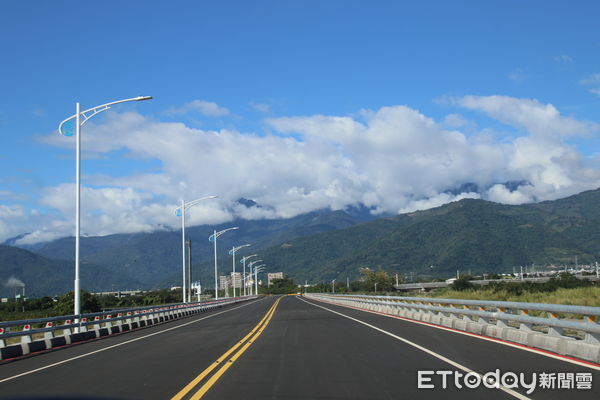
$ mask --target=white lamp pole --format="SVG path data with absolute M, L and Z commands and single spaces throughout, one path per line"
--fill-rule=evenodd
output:
M 235 280 L 235 255 L 238 250 L 245 247 L 249 247 L 250 245 L 251 244 L 246 244 L 237 247 L 233 246 L 231 250 L 229 252 L 230 255 L 232 255 L 233 268 L 232 275 L 233 297 L 237 296 L 235 291 L 236 287 Z
M 80 172 L 81 156 L 81 127 L 92 117 L 97 114 L 107 110 L 113 105 L 124 102 L 150 100 L 152 96 L 138 96 L 138 97 L 121 100 L 108 103 L 91 108 L 81 112 L 79 101 L 76 104 L 76 114 L 62 121 L 59 125 L 58 129 L 60 134 L 64 136 L 72 136 L 72 133 L 63 131 L 64 124 L 69 121 L 75 119 L 76 153 L 76 180 L 75 233 L 75 269 L 74 292 L 74 314 L 79 316 L 81 312 L 80 303 L 80 210 L 81 188 L 81 176 Z
M 254 255 L 244 256 L 240 262 L 243 263 L 243 267 L 244 285 L 244 296 L 248 295 L 247 294 L 247 290 L 246 271 L 246 260 L 250 259 L 249 258 L 257 256 L 257 254 L 252 254 Z
M 337 279 L 333 279 L 332 282 L 332 291 L 335 295 L 335 280 Z
M 263 261 L 264 260 L 256 260 L 249 263 L 250 268 L 253 268 L 254 264 L 256 264 Z M 254 294 L 256 295 L 257 293 L 255 292 Z M 252 273 L 251 274 L 252 276 Z
M 263 267 L 267 264 L 262 264 L 254 268 L 255 278 L 255 295 L 258 295 L 258 281 L 257 276 L 258 272 L 264 270 L 264 268 Z
M 186 203 L 182 198 L 181 202 L 181 206 L 175 209 L 175 215 L 181 217 L 182 243 L 182 258 L 183 280 L 182 289 L 183 295 L 182 299 L 183 303 L 189 302 L 191 295 L 189 297 L 187 291 L 186 266 L 186 260 L 185 237 L 185 213 L 187 209 L 195 205 L 204 200 L 217 198 L 217 196 L 204 196 L 206 197 L 199 198 L 195 200 L 190 201 Z
M 215 284 L 215 299 L 218 299 L 218 282 L 217 259 L 217 238 L 224 233 L 231 230 L 236 230 L 240 228 L 238 227 L 231 227 L 218 232 L 215 229 L 213 235 L 210 235 L 208 239 L 214 244 L 214 262 Z

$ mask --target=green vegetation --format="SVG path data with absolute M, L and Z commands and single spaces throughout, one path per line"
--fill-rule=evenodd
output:
M 270 286 L 266 287 L 262 287 L 258 290 L 260 294 L 294 294 L 298 292 L 298 286 L 294 283 L 293 279 L 288 278 L 290 277 L 285 276 L 284 278 L 280 279 L 272 279 Z
M 91 313 L 115 309 L 141 307 L 153 305 L 176 303 L 182 301 L 182 297 L 181 290 L 172 291 L 164 289 L 144 293 L 139 295 L 118 297 L 110 295 L 97 296 L 85 291 L 81 292 L 82 313 Z M 20 300 L 16 301 L 12 300 L 6 303 L 0 303 L 0 321 L 41 318 L 72 314 L 74 306 L 73 292 L 71 291 L 54 299 L 50 297 L 43 297 L 39 299 L 29 299 L 25 301 Z
M 428 293 L 415 292 L 410 295 L 426 297 L 461 299 L 528 302 L 573 305 L 600 307 L 600 286 L 589 281 L 582 281 L 569 274 L 563 274 L 545 283 L 517 282 L 495 283 L 488 286 L 476 288 L 474 286 L 464 287 L 455 283 L 451 287 L 434 290 Z

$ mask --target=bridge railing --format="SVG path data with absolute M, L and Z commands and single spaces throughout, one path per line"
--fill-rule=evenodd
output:
M 600 314 L 600 307 L 592 307 L 535 303 L 470 300 L 411 297 L 327 294 L 309 294 L 305 296 L 337 304 L 388 314 L 485 336 L 489 336 L 526 345 L 586 359 L 600 363 L 600 325 L 597 321 Z
M 257 298 L 257 296 L 242 297 L 202 302 L 170 304 L 123 309 L 77 315 L 70 315 L 35 319 L 0 322 L 0 360 L 77 342 L 106 336 L 152 325 L 206 311 L 226 305 Z

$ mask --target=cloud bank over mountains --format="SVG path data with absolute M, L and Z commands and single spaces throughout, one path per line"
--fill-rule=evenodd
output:
M 389 106 L 374 110 L 361 110 L 350 116 L 316 115 L 270 118 L 263 121 L 267 134 L 256 134 L 227 129 L 217 131 L 192 128 L 182 123 L 164 122 L 133 112 L 107 114 L 101 124 L 86 124 L 83 146 L 88 157 L 107 156 L 121 150 L 133 159 L 158 160 L 160 167 L 156 172 L 117 177 L 98 175 L 86 176 L 82 193 L 82 231 L 89 235 L 149 231 L 164 227 L 177 229 L 180 222 L 173 212 L 181 198 L 190 200 L 207 195 L 219 195 L 218 199 L 205 201 L 188 211 L 189 225 L 219 223 L 235 219 L 284 218 L 322 208 L 340 209 L 361 203 L 378 213 L 400 213 L 429 208 L 464 198 L 479 198 L 507 204 L 517 204 L 559 198 L 597 187 L 600 175 L 597 158 L 582 155 L 569 140 L 589 137 L 599 130 L 598 124 L 562 115 L 554 106 L 534 100 L 499 96 L 466 96 L 443 99 L 450 105 L 478 115 L 477 121 L 488 118 L 491 126 L 503 125 L 501 133 L 455 112 L 438 121 L 404 105 Z M 71 182 L 45 188 L 39 204 L 51 213 L 0 205 L 0 240 L 29 231 L 18 243 L 25 244 L 73 235 L 74 186 Z M 204 115 L 225 116 L 230 111 L 214 103 L 197 100 L 172 113 L 196 110 Z M 51 146 L 72 148 L 74 139 L 51 135 L 42 139 Z M 247 207 L 235 202 L 241 197 L 255 200 L 262 207 Z

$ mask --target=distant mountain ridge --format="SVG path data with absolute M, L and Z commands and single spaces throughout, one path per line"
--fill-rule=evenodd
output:
M 74 278 L 74 265 L 73 261 L 55 260 L 50 260 L 26 250 L 14 247 L 0 245 L 0 297 L 13 297 L 15 288 L 6 284 L 12 276 L 25 284 L 25 294 L 29 297 L 35 297 L 59 295 L 72 290 Z M 111 271 L 104 267 L 83 262 L 81 266 L 81 281 L 85 283 L 85 289 L 92 291 L 112 289 L 119 290 L 137 288 L 141 284 L 134 279 L 119 272 Z M 16 290 L 20 294 L 22 290 L 20 285 Z
M 149 233 L 119 234 L 98 237 L 81 237 L 81 258 L 82 262 L 103 270 L 109 275 L 127 277 L 126 281 L 137 283 L 137 287 L 147 289 L 163 286 L 181 285 L 181 230 L 165 230 Z M 227 250 L 233 246 L 249 243 L 253 246 L 248 249 L 254 252 L 277 245 L 282 241 L 326 231 L 352 226 L 373 218 L 364 206 L 335 211 L 320 210 L 285 219 L 251 220 L 239 220 L 224 224 L 186 227 L 186 239 L 192 240 L 192 256 L 194 263 L 213 259 L 213 249 L 207 237 L 215 231 L 238 225 L 240 230 L 229 232 L 218 239 L 219 256 L 224 264 L 227 257 Z M 73 236 L 26 248 L 42 259 L 41 265 L 57 263 L 59 271 L 64 271 L 63 265 L 73 265 L 75 240 Z M 0 264 L 0 284 L 11 276 L 7 272 L 8 267 Z M 249 208 L 257 205 L 250 200 L 240 199 Z M 208 279 L 208 272 L 201 275 L 195 274 L 194 279 Z M 22 279 L 21 272 L 11 270 L 17 278 Z M 101 287 L 108 290 L 115 285 L 112 279 L 108 286 Z M 82 278 L 82 288 L 88 289 L 86 280 Z M 72 276 L 71 267 L 65 273 Z
M 272 247 L 260 254 L 267 264 L 280 266 L 283 271 L 301 281 L 329 281 L 333 279 L 357 278 L 360 267 L 381 268 L 392 273 L 408 274 L 413 273 L 433 277 L 450 277 L 455 275 L 457 270 L 476 273 L 511 272 L 514 267 L 533 264 L 573 264 L 576 256 L 581 263 L 597 261 L 600 251 L 600 190 L 593 190 L 558 200 L 517 206 L 503 205 L 482 200 L 466 199 L 432 209 L 372 221 L 347 228 L 288 241 L 285 246 Z
M 234 245 L 253 244 L 238 255 L 258 253 L 270 271 L 282 271 L 300 282 L 357 279 L 361 267 L 381 268 L 392 273 L 437 277 L 454 276 L 457 269 L 477 273 L 507 272 L 520 265 L 573 263 L 576 256 L 580 263 L 594 262 L 600 254 L 600 190 L 592 190 L 562 199 L 518 206 L 504 205 L 481 200 L 466 199 L 428 210 L 375 219 L 364 206 L 344 211 L 322 210 L 300 215 L 290 219 L 237 221 L 216 226 L 195 226 L 186 228 L 186 237 L 192 240 L 193 280 L 200 280 L 209 288 L 214 280 L 213 249 L 207 238 L 213 231 L 235 226 L 241 228 L 223 235 L 218 239 L 219 274 L 228 274 L 232 267 L 227 251 Z M 181 231 L 160 231 L 151 233 L 124 234 L 82 238 L 82 261 L 99 274 L 108 274 L 110 280 L 95 279 L 94 286 L 115 285 L 113 277 L 120 276 L 122 281 L 137 282 L 140 289 L 181 285 Z M 43 245 L 35 250 L 42 266 L 55 261 L 73 258 L 74 238 L 63 238 Z M 10 270 L 18 279 L 24 279 L 7 263 L 0 263 L 0 281 L 8 279 Z M 68 275 L 70 269 L 60 264 L 54 267 Z M 86 288 L 87 280 L 82 278 L 82 287 Z M 4 245 L 0 250 L 0 255 L 6 250 Z

